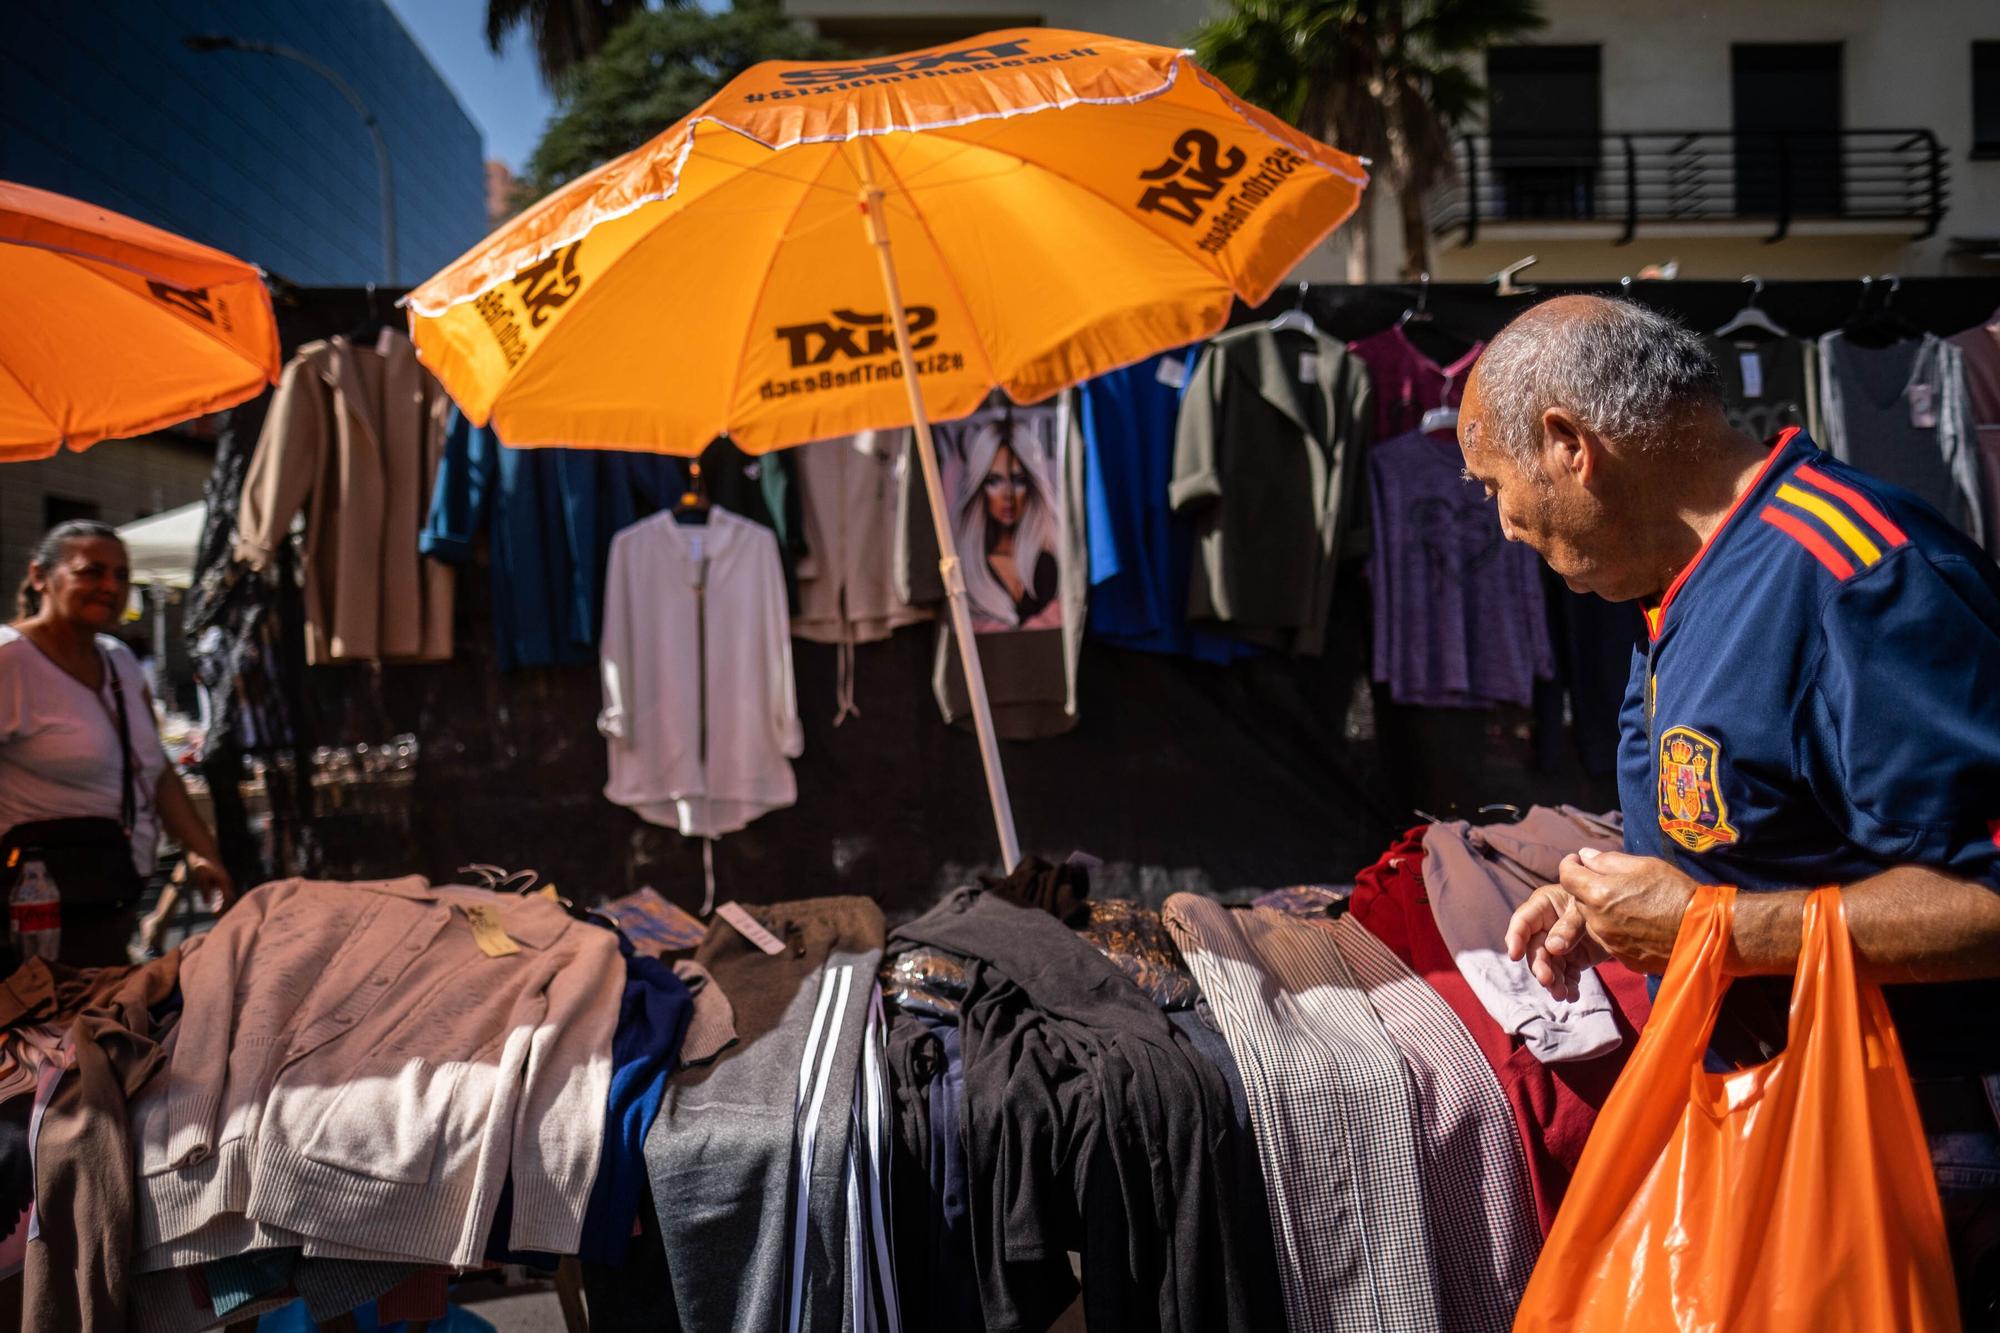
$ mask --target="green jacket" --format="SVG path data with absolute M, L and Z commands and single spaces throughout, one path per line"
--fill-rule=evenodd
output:
M 1367 518 L 1361 499 L 1365 451 L 1373 435 L 1373 390 L 1364 363 L 1324 333 L 1276 332 L 1261 324 L 1224 333 L 1201 352 L 1178 421 L 1171 504 L 1195 526 L 1196 552 L 1189 593 L 1188 618 L 1250 641 L 1304 655 L 1322 651 L 1337 565 Z

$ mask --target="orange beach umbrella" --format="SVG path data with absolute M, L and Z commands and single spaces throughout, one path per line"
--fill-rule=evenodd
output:
M 47 191 L 0 181 L 0 289 L 9 294 L 8 318 L 0 323 L 0 462 L 43 458 L 66 446 L 79 452 L 99 440 L 140 434 L 245 401 L 276 381 L 280 367 L 278 338 L 270 301 L 256 266 L 123 215 Z
M 927 423 L 970 415 L 996 387 L 1023 403 L 1223 328 L 1233 299 L 1261 302 L 1309 250 L 1352 212 L 1367 178 L 1363 164 L 1243 102 L 1179 50 L 1039 27 L 1004 31 L 899 56 L 842 64 L 771 62 L 755 66 L 650 143 L 561 188 L 408 296 L 412 333 L 423 359 L 467 413 L 514 446 L 563 445 L 695 454 L 721 433 L 752 454 L 872 428 L 914 425 L 1006 866 L 1019 856 Z

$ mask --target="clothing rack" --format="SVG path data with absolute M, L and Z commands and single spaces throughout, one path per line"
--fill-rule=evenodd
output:
M 1409 807 L 1469 810 L 1495 790 L 1521 801 L 1609 797 L 1586 786 L 1573 760 L 1499 738 L 1477 717 L 1400 748 L 1349 735 L 1340 716 L 1368 670 L 1356 655 L 1214 667 L 1102 648 L 1085 641 L 1079 709 L 1090 721 L 1070 734 L 1016 747 L 1008 760 L 1023 823 L 1049 846 L 1089 845 L 1106 856 L 1112 875 L 1193 875 L 1213 886 L 1286 884 L 1335 866 L 1360 864 L 1406 820 Z M 274 826 L 284 868 L 363 876 L 419 866 L 445 879 L 474 846 L 501 860 L 541 864 L 585 901 L 640 884 L 699 885 L 704 848 L 668 832 L 638 829 L 601 799 L 603 752 L 588 742 L 601 701 L 596 670 L 586 665 L 504 674 L 493 661 L 491 600 L 484 578 L 461 578 L 458 656 L 449 665 L 314 669 L 303 682 L 312 745 L 337 746 L 408 731 L 426 742 L 403 813 L 346 813 L 314 823 L 310 809 L 288 806 Z M 838 647 L 793 641 L 807 754 L 867 747 L 867 775 L 801 765 L 797 806 L 777 820 L 739 832 L 711 849 L 721 884 L 796 883 L 824 873 L 827 847 L 838 847 L 839 885 L 876 893 L 896 910 L 921 910 L 941 888 L 939 866 L 980 866 L 989 851 L 957 814 L 981 799 L 924 696 L 933 661 L 928 635 L 906 633 L 858 648 L 857 718 L 835 732 Z M 1322 332 L 1344 342 L 1386 330 L 1419 304 L 1432 316 L 1422 327 L 1483 339 L 1532 302 L 1570 292 L 1617 293 L 1617 284 L 1538 283 L 1532 295 L 1496 296 L 1495 284 L 1435 281 L 1310 286 L 1303 303 Z M 2000 303 L 2000 278 L 1902 278 L 1893 306 L 1919 328 L 1945 335 L 1985 322 Z M 1764 282 L 1760 306 L 1801 339 L 1842 326 L 1860 299 L 1856 279 Z M 1635 281 L 1628 295 L 1711 331 L 1742 308 L 1749 290 L 1740 280 Z M 277 305 L 285 347 L 348 329 L 368 311 L 365 288 L 282 293 Z M 1301 300 L 1296 285 L 1284 284 L 1263 307 L 1235 311 L 1236 324 L 1272 319 Z M 1365 622 L 1335 627 L 1336 647 L 1366 633 Z M 1222 846 L 1200 832 L 1218 826 L 1247 831 Z M 221 752 L 214 772 L 224 779 L 238 756 Z M 225 849 L 251 843 L 223 828 Z M 256 882 L 255 864 L 237 870 L 240 882 Z M 1223 756 L 1214 764 L 1194 766 L 1191 755 Z
M 1538 282 L 1518 295 L 1500 296 L 1492 282 L 1438 282 L 1407 282 L 1357 285 L 1316 283 L 1307 290 L 1306 303 L 1317 324 L 1335 338 L 1354 340 L 1391 326 L 1427 286 L 1426 304 L 1438 324 L 1474 337 L 1490 337 L 1522 309 L 1555 296 L 1571 294 L 1623 296 L 1679 318 L 1701 332 L 1719 327 L 1743 306 L 1748 293 L 1742 279 L 1647 281 L 1586 283 Z M 1925 278 L 1894 275 L 1859 275 L 1846 279 L 1783 280 L 1765 277 L 1757 300 L 1764 310 L 1798 337 L 1813 337 L 1840 328 L 1855 309 L 1864 279 L 1898 278 L 1893 307 L 1921 330 L 1944 337 L 1989 320 L 2000 303 L 2000 277 Z M 1258 308 L 1237 307 L 1230 326 L 1270 319 L 1297 302 L 1296 288 L 1286 283 Z

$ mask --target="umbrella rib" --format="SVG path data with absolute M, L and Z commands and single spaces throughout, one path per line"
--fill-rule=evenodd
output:
M 1198 110 L 1176 106 L 1164 106 L 1158 98 L 1150 98 L 1143 101 L 1120 104 L 1120 115 L 1135 118 L 1143 114 L 1163 123 L 1184 123 L 1186 114 L 1211 115 L 1206 108 Z M 937 136 L 957 145 L 963 150 L 986 147 L 1022 117 L 1012 116 L 992 116 L 950 128 L 957 129 L 991 126 L 991 134 L 985 139 L 962 137 L 956 133 L 941 133 Z M 961 152 L 944 156 L 919 168 L 904 179 L 906 187 L 962 156 Z M 1102 110 L 1098 105 L 1087 103 L 1053 109 L 1040 114 L 1060 114 L 1064 112 Z M 1003 155 L 1014 156 L 1001 149 L 994 149 Z M 1230 119 L 1232 125 L 1240 118 Z
M 231 342 L 211 335 L 209 328 L 177 308 L 167 305 L 166 311 L 179 323 L 197 335 L 225 350 L 239 361 L 257 371 L 261 380 L 265 377 L 264 367 Z M 129 301 L 138 302 L 144 309 L 158 311 L 162 308 L 145 301 L 139 294 L 110 279 L 83 256 L 75 252 L 65 251 L 48 251 L 81 269 L 93 279 L 117 292 Z M 127 266 L 113 264 L 123 269 Z
M 59 448 L 65 437 L 63 424 L 57 419 L 55 415 L 35 394 L 28 384 L 5 363 L 4 359 L 0 359 L 0 372 L 19 387 L 23 395 L 48 421 L 52 429 L 58 433 L 57 444 Z
M 988 146 L 991 138 L 996 138 L 1008 128 L 1009 121 L 1004 118 L 996 117 L 988 121 L 973 122 L 982 128 L 991 127 L 991 135 L 988 139 L 964 138 L 954 134 L 937 136 L 953 144 L 957 151 L 939 157 L 936 161 L 920 166 L 917 170 L 899 178 L 906 190 L 916 181 L 957 160 L 973 149 Z
M 704 161 L 726 167 L 735 172 L 765 176 L 791 184 L 806 186 L 808 190 L 819 189 L 834 194 L 845 193 L 833 187 L 821 184 L 821 177 L 825 176 L 824 166 L 809 176 L 802 177 L 772 170 L 768 167 L 742 163 L 719 155 L 709 154 L 698 154 Z M 698 155 L 691 148 L 690 159 Z M 749 212 L 764 212 L 770 210 L 745 210 Z
M 940 270 L 966 316 L 974 334 L 972 341 L 978 349 L 986 368 L 986 383 L 999 386 L 1000 380 L 992 358 L 978 330 L 970 304 L 960 283 L 922 210 L 904 184 L 901 176 L 885 150 L 881 156 L 883 168 L 908 203 L 913 217 L 918 224 L 938 261 Z M 863 142 L 858 145 L 860 152 L 870 151 L 871 144 Z M 893 317 L 900 318 L 903 312 L 890 312 Z M 921 393 L 920 386 L 912 386 L 917 391 Z
M 87 260 L 92 264 L 118 268 L 148 281 L 155 281 L 180 290 L 185 284 L 173 280 L 156 270 L 150 270 L 129 262 L 74 247 L 0 236 L 0 244 L 15 245 L 76 261 Z M 242 272 L 232 275 L 235 280 L 247 280 L 261 272 L 245 262 Z M 219 277 L 201 285 L 214 285 L 229 278 Z
M 192 332 L 203 337 L 255 373 L 252 392 L 229 403 L 219 403 L 190 414 L 196 416 L 237 404 L 254 395 L 257 387 L 267 382 L 263 365 L 253 361 L 240 349 L 228 341 L 207 336 L 203 328 L 176 311 L 173 317 Z M 57 249 L 43 251 L 74 265 L 96 281 L 149 310 L 156 309 L 134 292 L 101 273 L 78 252 Z M 21 387 L 23 394 L 49 422 L 57 437 L 58 449 L 70 439 L 68 427 L 40 400 L 20 377 L 7 369 L 8 378 Z M 162 428 L 168 423 L 148 419 L 131 423 L 105 423 L 100 438 L 125 438 L 129 432 Z M 233 386 L 223 392 L 233 395 L 240 386 Z M 129 272 L 135 271 L 124 265 L 113 265 Z
M 769 289 L 775 264 L 765 266 L 754 297 L 747 310 L 744 331 L 740 343 L 725 409 L 725 434 L 727 420 L 733 416 L 749 355 L 750 340 L 757 328 L 757 316 Z M 807 180 L 777 236 L 776 244 L 781 247 L 815 189 L 823 188 L 836 193 L 832 187 L 820 184 L 832 162 L 842 157 L 837 149 L 826 154 L 817 170 Z
M 612 285 L 608 280 L 613 272 L 662 234 L 663 226 L 655 225 L 607 265 L 594 282 L 575 298 L 563 319 L 563 324 L 574 324 L 579 313 L 593 303 L 597 294 Z M 495 395 L 489 410 L 489 418 L 498 413 L 509 388 L 517 383 L 525 372 L 548 347 L 559 340 L 547 336 L 508 376 Z M 719 182 L 697 199 L 683 204 L 683 214 L 694 210 L 735 184 L 742 176 Z M 797 177 L 783 177 L 781 173 L 755 173 L 755 168 L 744 168 L 745 173 L 766 174 L 797 182 Z M 680 195 L 677 188 L 675 194 L 652 202 L 664 203 Z M 536 446 L 560 445 L 554 441 L 535 441 Z M 586 231 L 575 240 L 583 240 L 593 228 Z M 725 159 L 710 159 L 728 164 Z M 691 144 L 689 151 L 691 157 L 694 150 Z M 769 212 L 761 209 L 752 212 Z
M 1135 118 L 1143 115 L 1163 123 L 1184 125 L 1190 115 L 1223 120 L 1235 127 L 1241 120 L 1240 116 L 1221 117 L 1206 108 L 1189 108 L 1176 105 L 1166 107 L 1157 98 L 1120 105 L 1120 115 Z M 992 133 L 986 140 L 963 137 L 955 133 L 938 135 L 966 150 L 991 146 L 991 142 L 1023 117 L 993 116 L 954 129 L 992 125 Z M 906 186 L 957 159 L 963 153 L 955 153 L 923 166 L 905 178 Z M 1082 104 L 1077 106 L 1057 108 L 1044 114 L 1060 114 L 1064 112 L 1102 110 L 1093 104 Z M 1268 137 L 1268 132 L 1253 123 L 1253 127 Z M 1013 156 L 1002 149 L 994 149 L 1004 155 Z
M 1118 216 L 1131 219 L 1131 209 L 1097 188 L 1044 163 L 1037 162 L 989 142 L 965 143 L 968 149 L 980 149 L 1018 162 L 1025 168 L 1044 172 L 1068 184 L 1087 196 L 1096 198 Z M 1205 256 L 1197 257 L 1176 244 L 1174 248 L 1234 290 L 1234 284 L 1226 273 Z M 885 165 L 897 183 L 928 236 L 932 234 L 915 202 L 915 193 L 904 187 L 901 177 L 896 175 L 893 165 L 887 163 L 885 154 Z M 1171 238 L 1161 237 L 1166 244 L 1175 245 Z M 951 277 L 950 265 L 944 265 L 947 276 Z M 933 247 L 938 248 L 933 236 Z M 943 251 L 937 249 L 941 259 Z

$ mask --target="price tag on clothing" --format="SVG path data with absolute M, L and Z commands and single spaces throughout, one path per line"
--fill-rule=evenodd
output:
M 1318 384 L 1320 372 L 1320 359 L 1317 351 L 1302 352 L 1299 359 L 1299 379 L 1303 384 Z
M 459 908 L 466 916 L 471 925 L 475 943 L 487 957 L 502 957 L 520 952 L 520 946 L 506 933 L 497 908 L 478 904 L 458 904 Z
M 1912 383 L 1907 390 L 1911 427 L 1919 429 L 1934 429 L 1939 422 L 1933 386 L 1927 383 Z
M 727 922 L 754 945 L 767 954 L 775 955 L 783 952 L 785 947 L 782 941 L 759 922 L 739 903 L 731 902 L 718 907 L 716 915 Z
M 1156 378 L 1158 382 L 1172 389 L 1179 390 L 1185 387 L 1188 376 L 1187 364 L 1183 356 L 1177 354 L 1161 358 L 1156 364 Z
M 1744 398 L 1758 398 L 1763 396 L 1764 385 L 1761 355 L 1755 351 L 1741 351 L 1739 355 L 1739 366 Z

